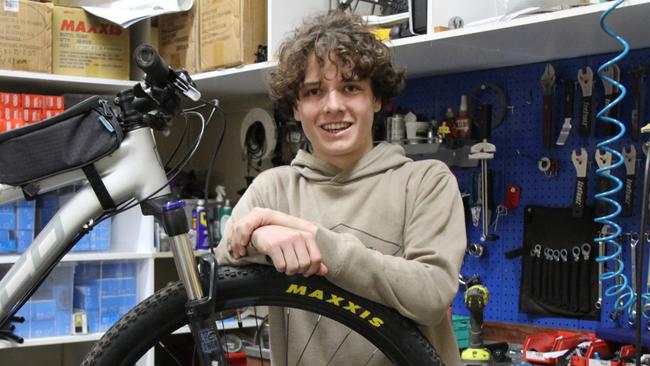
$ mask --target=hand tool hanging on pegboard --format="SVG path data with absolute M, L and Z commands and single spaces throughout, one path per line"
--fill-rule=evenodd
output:
M 626 173 L 626 177 L 624 185 L 624 196 L 622 212 L 622 217 L 629 217 L 633 215 L 634 209 L 635 172 L 636 162 L 636 149 L 634 145 L 630 145 L 629 150 L 624 147 L 622 149 L 622 153 L 624 158 L 624 162 Z
M 593 111 L 592 107 L 593 101 L 593 70 L 588 66 L 584 70 L 579 68 L 578 75 L 578 80 L 582 91 L 581 108 L 580 136 L 587 137 L 591 134 L 591 126 L 593 118 Z
M 639 234 L 640 233 L 634 232 L 626 234 L 628 238 L 630 247 L 630 277 L 631 285 L 632 289 L 636 289 L 636 275 L 635 277 L 636 269 L 637 247 L 640 239 Z M 636 304 L 634 303 L 628 308 L 628 325 L 635 325 L 637 312 L 636 311 Z M 637 302 L 639 301 L 638 296 L 635 296 Z
M 565 80 L 564 83 L 565 100 L 564 115 L 564 122 L 562 126 L 561 131 L 557 139 L 556 144 L 560 146 L 564 146 L 572 128 L 571 122 L 574 116 L 574 100 L 575 88 L 573 80 Z
M 619 89 L 605 79 L 602 79 L 605 100 L 604 101 L 605 106 L 609 105 L 617 98 L 620 93 Z M 617 82 L 620 82 L 620 68 L 615 63 L 610 66 L 604 68 L 604 75 Z M 607 136 L 611 136 L 617 133 L 616 125 L 607 123 L 601 124 L 602 128 L 602 135 Z M 619 116 L 618 112 L 620 103 L 616 103 L 605 115 L 618 120 Z
M 474 144 L 470 149 L 469 159 L 480 160 L 481 169 L 480 190 L 481 209 L 482 219 L 482 232 L 481 241 L 493 241 L 498 239 L 497 235 L 489 232 L 490 215 L 489 212 L 489 181 L 487 161 L 493 159 L 496 151 L 496 146 L 487 141 L 491 136 L 492 105 L 488 104 L 483 104 L 480 109 L 481 123 L 479 131 L 481 142 Z
M 572 150 L 571 159 L 576 171 L 576 184 L 574 194 L 572 216 L 578 218 L 583 216 L 584 208 L 586 204 L 587 190 L 587 176 L 588 154 L 586 148 L 580 148 L 580 154 L 576 154 L 576 150 Z
M 638 141 L 640 136 L 640 124 L 639 122 L 645 119 L 645 77 L 646 69 L 645 65 L 641 65 L 636 68 L 634 68 L 629 72 L 632 79 L 632 96 L 633 102 L 630 123 L 630 136 L 633 141 Z
M 599 168 L 609 167 L 612 163 L 612 155 L 609 151 L 603 152 L 598 148 L 595 153 L 595 160 Z M 603 216 L 607 214 L 607 203 L 599 199 L 596 205 L 596 216 Z M 609 189 L 609 179 L 605 177 L 601 176 L 599 179 L 599 193 L 607 192 Z M 604 174 L 609 174 L 611 170 L 606 170 Z
M 542 128 L 543 142 L 543 147 L 548 149 L 552 147 L 553 125 L 553 98 L 555 87 L 555 70 L 551 64 L 547 64 L 540 80 L 543 90 L 543 124 Z

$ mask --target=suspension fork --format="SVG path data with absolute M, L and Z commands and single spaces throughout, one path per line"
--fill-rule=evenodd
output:
M 179 277 L 185 288 L 188 299 L 185 309 L 191 331 L 203 366 L 226 366 L 217 326 L 213 300 L 217 275 L 217 264 L 214 256 L 207 254 L 200 259 L 200 273 L 192 248 L 188 233 L 189 227 L 184 209 L 185 201 L 174 200 L 169 196 L 162 196 L 144 203 L 140 206 L 144 215 L 154 215 L 161 223 L 164 230 L 171 240 L 171 246 L 175 264 Z

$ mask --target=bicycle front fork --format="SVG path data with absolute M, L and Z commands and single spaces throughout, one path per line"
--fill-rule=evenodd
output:
M 188 299 L 185 309 L 191 331 L 203 366 L 227 366 L 223 353 L 217 326 L 213 303 L 217 266 L 214 256 L 207 254 L 201 258 L 201 266 L 204 278 L 209 279 L 207 287 L 208 296 L 204 295 L 204 290 L 188 233 L 189 227 L 184 208 L 186 202 L 173 200 L 163 196 L 150 201 L 142 206 L 143 215 L 152 214 L 159 218 L 164 230 L 172 241 L 171 246 L 176 267 L 179 277 L 185 287 Z

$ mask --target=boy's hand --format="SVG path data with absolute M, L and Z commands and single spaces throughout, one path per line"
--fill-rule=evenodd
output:
M 323 263 L 320 251 L 315 241 L 315 237 L 312 233 L 282 226 L 276 225 L 266 225 L 256 229 L 252 235 L 252 244 L 260 253 L 270 257 L 277 271 L 286 273 L 287 275 L 302 274 L 307 277 L 313 274 L 324 275 L 329 271 Z
M 255 230 L 261 227 L 269 225 L 275 225 L 310 233 L 315 237 L 317 229 L 316 225 L 306 220 L 277 211 L 269 209 L 255 207 L 246 216 L 235 222 L 231 222 L 229 228 L 229 237 L 227 242 L 228 250 L 232 253 L 233 257 L 237 259 L 247 254 L 247 247 L 251 240 L 251 236 Z

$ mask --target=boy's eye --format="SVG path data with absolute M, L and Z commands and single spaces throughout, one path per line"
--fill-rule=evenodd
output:
M 309 88 L 311 89 L 307 89 L 305 93 L 306 96 L 315 96 L 319 94 L 320 90 L 317 88 Z
M 345 85 L 344 90 L 347 92 L 352 93 L 350 92 L 355 92 L 360 90 L 359 86 L 355 84 L 347 84 L 349 85 Z

